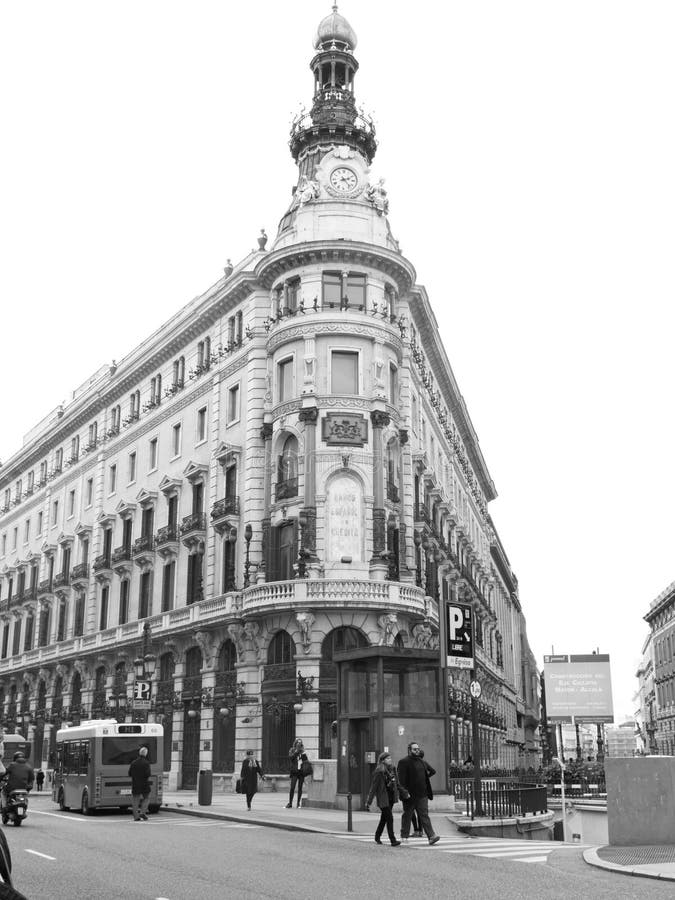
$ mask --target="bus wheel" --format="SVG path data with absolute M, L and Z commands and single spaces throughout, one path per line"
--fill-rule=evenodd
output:
M 68 811 L 69 807 L 66 806 L 64 802 L 64 791 L 61 789 L 58 796 L 58 804 L 61 811 Z
M 158 813 L 160 809 L 160 806 L 155 804 L 151 804 L 153 805 L 149 805 L 148 809 L 149 813 L 154 814 Z
M 7 815 L 3 814 L 2 815 L 2 823 L 3 825 L 7 825 L 8 821 L 8 819 Z
M 86 816 L 92 815 L 93 809 L 89 806 L 88 793 L 85 789 L 82 795 L 81 808 L 81 813 Z
M 13 822 L 14 826 L 18 827 L 21 826 L 23 819 L 17 816 L 15 816 Z

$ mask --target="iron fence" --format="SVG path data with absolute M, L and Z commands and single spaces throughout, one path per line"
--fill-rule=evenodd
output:
M 480 799 L 484 817 L 494 818 L 510 818 L 534 813 L 547 812 L 547 792 L 546 787 L 529 787 L 525 788 L 517 786 L 508 787 L 502 786 L 496 789 L 490 788 L 482 788 L 480 792 Z M 475 793 L 471 785 L 467 793 L 466 806 L 467 814 L 474 820 L 475 814 Z

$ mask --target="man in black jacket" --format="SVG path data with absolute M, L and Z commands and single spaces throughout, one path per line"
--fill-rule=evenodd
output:
M 139 755 L 130 765 L 128 772 L 132 779 L 132 808 L 134 821 L 147 821 L 148 798 L 150 793 L 151 768 L 147 758 L 148 748 L 144 746 L 139 749 Z
M 428 813 L 428 801 L 432 795 L 429 779 L 435 774 L 435 770 L 420 756 L 420 748 L 418 743 L 414 741 L 408 745 L 408 755 L 400 760 L 397 767 L 399 784 L 408 792 L 409 798 L 403 801 L 403 811 L 401 825 L 401 840 L 409 840 L 411 820 L 413 809 L 416 813 L 420 827 L 425 831 L 430 845 L 437 843 L 440 839 L 434 832 Z

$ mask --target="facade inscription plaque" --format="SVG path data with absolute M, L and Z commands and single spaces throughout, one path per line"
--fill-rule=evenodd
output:
M 359 482 L 348 475 L 339 475 L 332 478 L 328 486 L 327 495 L 327 538 L 328 560 L 339 561 L 346 557 L 350 557 L 352 562 L 361 562 L 363 558 L 363 501 L 362 488 Z

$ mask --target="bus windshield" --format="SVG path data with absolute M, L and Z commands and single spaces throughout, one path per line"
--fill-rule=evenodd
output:
M 149 763 L 153 764 L 157 762 L 157 737 L 146 737 L 130 740 L 129 737 L 120 736 L 118 737 L 103 737 L 102 742 L 102 756 L 101 761 L 103 765 L 129 765 L 138 755 L 140 747 L 147 747 L 148 751 L 147 759 Z

